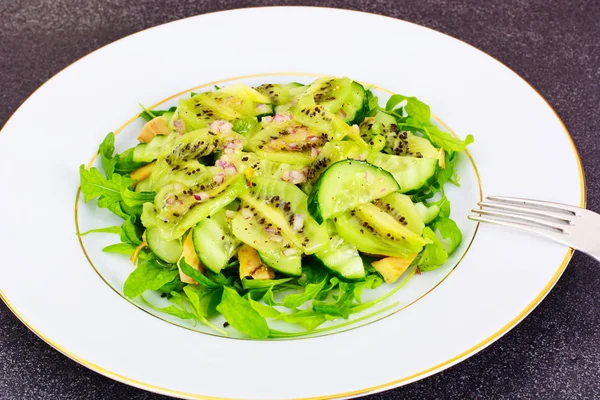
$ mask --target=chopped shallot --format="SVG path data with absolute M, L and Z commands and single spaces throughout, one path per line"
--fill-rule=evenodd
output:
M 298 232 L 302 231 L 304 223 L 304 216 L 301 214 L 297 214 L 294 216 L 293 225 L 294 230 L 298 231 Z
M 209 124 L 209 131 L 215 133 L 220 133 L 227 134 L 231 133 L 231 130 L 233 126 L 231 122 L 224 120 L 217 120 Z
M 230 210 L 226 210 L 225 212 L 226 218 L 230 219 L 234 218 L 236 214 L 235 211 Z
M 221 184 L 223 183 L 225 174 L 223 173 L 218 173 L 213 179 L 213 181 L 219 184 Z
M 243 208 L 241 213 L 244 219 L 249 220 L 252 216 L 253 214 L 251 210 L 247 208 Z
M 269 237 L 269 240 L 276 242 L 281 242 L 283 240 L 282 236 L 278 234 L 274 234 Z
M 209 199 L 210 197 L 210 195 L 206 192 L 200 192 L 193 195 L 194 199 L 200 202 L 203 202 Z

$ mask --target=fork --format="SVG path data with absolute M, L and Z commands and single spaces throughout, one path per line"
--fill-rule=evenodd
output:
M 482 208 L 470 210 L 477 215 L 468 215 L 470 220 L 517 228 L 533 233 L 541 235 L 547 238 L 581 251 L 600 261 L 600 215 L 591 211 L 577 207 L 563 204 L 544 201 L 520 198 L 496 196 L 490 196 L 477 204 Z

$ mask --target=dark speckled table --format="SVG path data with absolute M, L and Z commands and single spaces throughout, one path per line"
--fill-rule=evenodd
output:
M 573 136 L 583 161 L 588 187 L 588 208 L 600 212 L 600 12 L 600 1 L 518 0 L 492 2 L 472 0 L 339 1 L 309 2 L 220 0 L 214 1 L 160 0 L 1 0 L 0 8 L 0 127 L 36 88 L 63 68 L 95 49 L 139 30 L 188 16 L 219 10 L 265 5 L 319 5 L 354 9 L 387 15 L 418 23 L 462 39 L 502 61 L 530 82 L 553 105 Z M 531 399 L 600 399 L 600 264 L 577 252 L 569 267 L 555 288 L 535 311 L 513 330 L 490 347 L 449 370 L 408 386 L 369 397 L 373 399 Z M 0 301 L 0 399 L 157 399 L 165 398 L 112 381 L 73 362 L 48 346 L 31 332 Z

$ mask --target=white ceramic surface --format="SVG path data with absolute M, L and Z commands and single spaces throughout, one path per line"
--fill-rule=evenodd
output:
M 85 237 L 84 245 L 103 279 L 89 266 L 76 235 L 72 217 L 80 164 L 88 162 L 107 131 L 113 131 L 139 112 L 138 103 L 149 105 L 202 84 L 243 76 L 246 83 L 311 79 L 302 73 L 344 75 L 396 92 L 418 96 L 460 137 L 472 132 L 477 141 L 469 148 L 479 171 L 484 194 L 516 195 L 579 205 L 585 204 L 583 176 L 577 155 L 566 129 L 547 103 L 528 84 L 503 65 L 473 47 L 432 30 L 390 18 L 355 12 L 328 9 L 283 7 L 237 10 L 205 15 L 166 24 L 120 40 L 80 60 L 47 82 L 24 103 L 0 132 L 0 178 L 8 195 L 1 196 L 3 260 L 0 264 L 0 295 L 25 324 L 60 351 L 98 372 L 133 385 L 175 396 L 194 398 L 248 398 L 252 399 L 349 397 L 409 383 L 443 369 L 484 348 L 525 317 L 552 287 L 568 263 L 571 250 L 529 235 L 490 226 L 480 227 L 470 248 L 458 266 L 436 288 L 410 306 L 375 323 L 336 334 L 300 340 L 266 341 L 233 340 L 199 333 L 162 321 L 132 305 L 116 293 L 131 268 L 125 261 L 97 251 L 110 237 L 97 235 Z M 466 156 L 460 167 L 463 187 L 452 192 L 453 216 L 466 233 L 460 254 L 464 253 L 476 227 L 464 218 L 480 196 L 477 178 Z M 371 34 L 333 43 L 323 42 L 321 30 L 289 29 L 292 19 L 339 32 L 367 31 Z M 441 281 L 458 261 L 458 256 L 421 286 L 400 290 L 402 304 L 407 305 Z M 106 215 L 80 204 L 81 229 L 109 225 Z M 118 150 L 132 143 L 139 122 L 133 121 L 117 135 Z M 243 39 L 249 35 L 270 38 L 269 46 L 247 46 Z M 373 41 L 373 36 L 398 40 L 403 49 L 390 52 L 384 41 Z M 160 57 L 153 56 L 157 48 L 168 50 Z M 378 57 L 369 60 L 360 49 Z

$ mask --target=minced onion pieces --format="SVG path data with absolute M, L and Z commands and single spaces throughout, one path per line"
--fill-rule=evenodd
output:
M 193 195 L 194 199 L 200 202 L 203 202 L 209 199 L 210 197 L 210 195 L 206 192 L 200 192 Z
M 276 242 L 280 242 L 284 239 L 283 238 L 281 235 L 277 234 L 274 234 L 269 237 L 270 242 L 271 241 Z
M 293 228 L 297 231 L 302 231 L 304 223 L 304 216 L 301 214 L 295 214 L 293 222 Z
M 225 212 L 226 218 L 231 219 L 235 217 L 236 213 L 235 211 L 230 210 L 226 210 Z
M 251 210 L 247 208 L 243 208 L 241 213 L 244 219 L 249 220 L 253 215 L 252 211 Z

